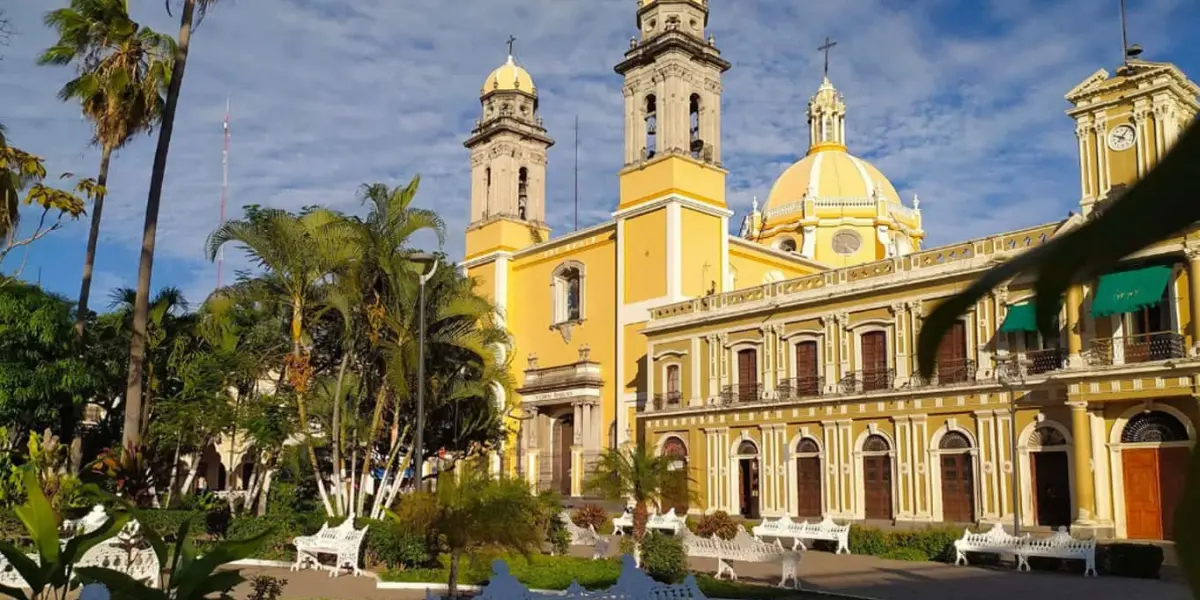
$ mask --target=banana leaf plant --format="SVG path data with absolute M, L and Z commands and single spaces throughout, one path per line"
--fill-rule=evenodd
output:
M 28 591 L 21 589 L 0 585 L 0 595 L 20 600 L 65 599 L 71 589 L 77 585 L 74 579 L 74 564 L 93 547 L 116 535 L 129 520 L 129 514 L 119 513 L 111 516 L 103 525 L 93 532 L 73 537 L 64 544 L 60 541 L 58 517 L 43 492 L 35 471 L 27 468 L 24 472 L 25 503 L 14 509 L 37 551 L 36 559 L 27 555 L 8 542 L 0 540 L 0 553 L 23 579 L 29 587 Z M 85 492 L 100 494 L 98 488 L 87 486 Z
M 955 321 L 994 287 L 1027 273 L 1036 275 L 1034 287 L 1038 326 L 1044 336 L 1057 337 L 1055 322 L 1062 295 L 1071 285 L 1099 275 L 1116 266 L 1120 260 L 1142 249 L 1180 234 L 1200 221 L 1200 123 L 1193 121 L 1163 160 L 1122 196 L 1111 201 L 1098 216 L 1034 249 L 1019 255 L 989 270 L 964 291 L 940 304 L 927 318 L 918 338 L 918 368 L 923 377 L 930 377 L 935 369 L 938 346 Z M 1183 497 L 1176 510 L 1174 536 L 1181 569 L 1188 579 L 1194 598 L 1200 599 L 1200 453 L 1193 449 L 1189 463 Z

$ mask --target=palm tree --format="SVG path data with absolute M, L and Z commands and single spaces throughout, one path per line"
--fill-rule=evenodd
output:
M 207 247 L 210 260 L 214 260 L 220 248 L 227 243 L 237 243 L 267 272 L 260 280 L 260 284 L 290 305 L 290 330 L 291 350 L 286 366 L 288 381 L 295 390 L 301 427 L 308 432 L 310 423 L 306 403 L 306 395 L 312 381 L 310 355 L 306 347 L 306 318 L 328 291 L 328 278 L 347 266 L 353 247 L 347 244 L 341 226 L 342 216 L 320 208 L 297 216 L 284 210 L 256 208 L 247 212 L 247 219 L 227 221 L 209 236 Z M 332 515 L 332 506 L 327 494 L 312 441 L 306 439 L 305 445 L 317 477 L 318 490 L 327 511 Z M 128 410 L 125 423 L 129 426 Z
M 159 211 L 170 143 L 190 45 L 190 39 L 194 24 L 198 24 L 197 9 L 201 20 L 210 7 L 220 0 L 183 0 L 178 41 L 175 47 L 166 99 L 162 109 L 160 130 L 152 170 L 143 231 L 143 239 L 138 273 L 137 290 L 133 313 L 133 328 L 130 347 L 129 371 L 125 396 L 125 415 L 123 435 L 123 447 L 138 446 L 142 434 L 139 421 L 142 413 L 143 393 L 142 385 L 151 281 Z
M 56 65 L 76 64 L 78 75 L 64 85 L 58 95 L 61 100 L 80 102 L 83 113 L 93 124 L 93 143 L 102 149 L 97 183 L 102 187 L 106 185 L 112 153 L 125 145 L 137 134 L 151 131 L 161 115 L 164 102 L 163 92 L 170 77 L 169 58 L 175 45 L 171 38 L 139 25 L 129 17 L 125 0 L 71 0 L 70 6 L 46 13 L 45 24 L 57 32 L 59 40 L 43 53 L 37 63 Z M 104 198 L 103 192 L 95 198 L 86 252 L 75 327 L 78 338 L 83 338 Z M 69 441 L 70 433 L 63 437 Z
M 5 128 L 0 123 L 0 240 L 8 240 L 14 235 L 19 224 L 20 192 L 33 182 L 42 180 L 46 175 L 46 170 L 40 158 L 9 145 L 5 133 Z
M 607 449 L 600 457 L 589 480 L 585 483 L 587 488 L 611 500 L 630 500 L 634 502 L 633 518 L 634 540 L 639 545 L 644 538 L 649 517 L 648 506 L 652 504 L 657 508 L 666 494 L 677 490 L 679 476 L 671 468 L 671 458 L 664 455 L 657 456 L 641 441 L 635 446 L 628 449 Z

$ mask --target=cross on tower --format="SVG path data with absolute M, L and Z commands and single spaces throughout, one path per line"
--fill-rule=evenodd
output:
M 829 52 L 833 47 L 837 45 L 837 42 L 832 40 L 827 36 L 823 45 L 818 48 L 818 50 L 824 52 L 824 74 L 827 78 L 829 70 Z
M 511 56 L 513 55 L 513 51 L 514 45 L 517 40 L 515 36 L 510 35 L 507 41 L 508 51 L 508 55 Z

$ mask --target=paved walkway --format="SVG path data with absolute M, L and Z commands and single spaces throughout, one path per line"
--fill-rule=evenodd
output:
M 1156 600 L 1190 600 L 1191 596 L 1182 582 L 1114 577 L 1085 578 L 1074 574 L 1041 572 L 1017 573 L 1008 568 L 957 567 L 940 563 L 893 561 L 866 556 L 832 554 L 818 551 L 805 552 L 798 572 L 805 589 L 845 593 L 883 600 L 957 600 L 967 597 L 977 600 L 1014 600 L 1041 598 L 1060 600 L 1131 600 L 1137 598 L 1152 598 Z M 343 576 L 330 579 L 326 573 L 309 570 L 294 573 L 280 568 L 242 567 L 242 574 L 248 578 L 261 574 L 288 579 L 282 600 L 422 600 L 425 591 L 378 590 L 372 577 Z M 733 563 L 742 581 L 773 585 L 779 581 L 778 565 Z M 699 572 L 715 573 L 715 560 L 691 559 L 692 567 Z M 233 597 L 247 598 L 249 587 L 244 584 Z

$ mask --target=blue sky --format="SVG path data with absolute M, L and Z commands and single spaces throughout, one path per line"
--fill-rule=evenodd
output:
M 312 204 L 359 211 L 356 189 L 363 182 L 403 183 L 418 172 L 424 178 L 417 203 L 439 210 L 450 226 L 446 252 L 461 258 L 468 206 L 468 153 L 461 145 L 479 112 L 478 91 L 486 75 L 504 60 L 507 36 L 517 35 L 517 58 L 536 78 L 547 128 L 558 144 L 550 153 L 548 215 L 556 233 L 572 228 L 573 120 L 580 116 L 580 225 L 604 221 L 615 207 L 621 154 L 621 80 L 612 70 L 634 33 L 634 0 L 244 0 L 219 3 L 195 34 L 172 146 L 161 216 L 153 284 L 179 286 L 195 302 L 215 286 L 215 268 L 203 256 L 203 241 L 218 222 L 223 114 L 227 95 L 233 101 L 230 216 L 249 202 L 292 209 Z M 815 49 L 827 35 L 839 42 L 832 55 L 831 78 L 847 98 L 850 151 L 873 161 L 894 183 L 908 203 L 918 193 L 930 242 L 940 244 L 1062 218 L 1078 205 L 1077 147 L 1063 94 L 1098 68 L 1113 68 L 1121 56 L 1117 0 L 711 0 L 710 29 L 733 68 L 724 78 L 723 143 L 735 228 L 755 197 L 765 198 L 773 180 L 808 148 L 804 108 L 820 81 L 821 55 Z M 6 3 L 16 33 L 0 53 L 0 115 L 14 144 L 45 157 L 51 172 L 95 173 L 99 158 L 77 108 L 57 101 L 55 94 L 70 68 L 36 67 L 33 58 L 53 40 L 40 17 L 67 0 Z M 93 296 L 103 300 L 110 288 L 134 285 L 154 137 L 137 140 L 115 157 L 109 186 Z M 1200 28 L 1200 4 L 1192 0 L 1129 0 L 1131 41 L 1144 45 L 1147 59 L 1169 61 L 1200 78 L 1200 47 L 1186 37 Z M 77 294 L 87 233 L 86 218 L 57 231 L 33 247 L 23 276 L 73 299 Z M 131 0 L 134 18 L 166 33 L 178 30 L 158 0 Z M 237 252 L 226 252 L 226 273 L 248 264 Z M 14 255 L 3 266 L 10 272 L 22 259 Z

